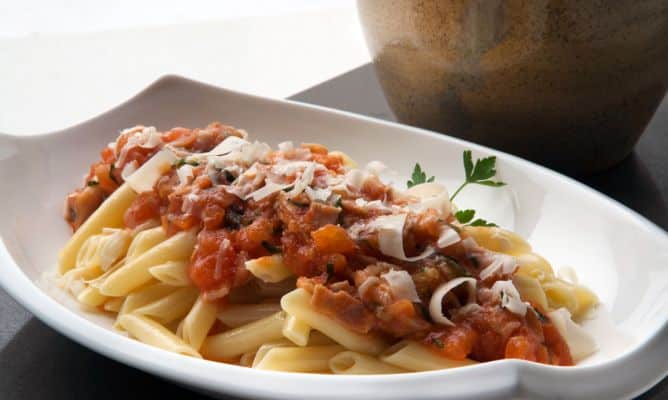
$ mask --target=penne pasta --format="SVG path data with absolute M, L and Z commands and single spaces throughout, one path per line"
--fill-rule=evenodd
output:
M 101 294 L 97 288 L 90 286 L 88 286 L 80 292 L 77 296 L 77 300 L 81 303 L 88 306 L 93 307 L 97 307 L 101 305 L 107 301 L 108 297 Z
M 136 234 L 129 247 L 127 253 L 127 259 L 131 260 L 139 256 L 167 239 L 166 231 L 160 226 L 157 227 L 141 231 Z
M 166 324 L 182 318 L 188 314 L 198 297 L 198 291 L 190 287 L 181 288 L 173 292 L 162 298 L 138 308 L 133 311 L 133 314 L 144 315 L 162 324 Z
M 241 366 L 248 367 L 252 367 L 252 364 L 256 354 L 255 352 L 248 352 L 250 353 L 245 353 L 240 357 L 239 361 L 239 365 Z
M 316 311 L 311 307 L 310 300 L 311 295 L 303 289 L 297 289 L 281 297 L 281 306 L 288 314 L 293 315 L 345 347 L 352 350 L 373 355 L 378 354 L 388 346 L 382 339 L 372 334 L 366 335 L 351 331 L 343 326 L 332 318 Z
M 336 374 L 352 374 L 356 375 L 363 374 L 381 374 L 404 373 L 409 371 L 381 361 L 374 357 L 361 353 L 350 351 L 342 351 L 329 360 L 329 367 L 332 372 Z
M 263 344 L 264 345 L 260 346 L 254 354 L 255 354 L 254 358 L 252 362 L 251 367 L 256 367 L 268 352 L 270 349 L 277 347 L 293 347 L 292 342 L 286 339 L 280 339 L 275 341 Z
M 101 293 L 110 296 L 124 296 L 133 290 L 148 282 L 153 278 L 149 271 L 150 267 L 170 261 L 179 260 L 184 260 L 189 258 L 195 244 L 195 233 L 191 231 L 180 232 L 135 258 L 129 261 L 111 274 L 99 286 Z
M 149 273 L 156 279 L 161 282 L 174 286 L 189 286 L 193 285 L 188 276 L 187 265 L 186 261 L 171 261 L 164 264 L 154 266 L 149 268 Z
M 222 307 L 218 314 L 218 319 L 227 326 L 233 328 L 239 327 L 250 323 L 274 314 L 281 310 L 280 304 L 276 303 L 261 303 L 259 304 L 227 305 Z
M 245 266 L 248 271 L 263 282 L 278 283 L 292 276 L 292 271 L 284 264 L 282 255 L 278 254 L 273 254 L 275 255 L 260 257 L 252 260 L 246 261 Z
M 386 363 L 405 370 L 412 371 L 423 371 L 445 369 L 475 364 L 473 360 L 453 360 L 439 355 L 420 344 L 411 340 L 406 340 L 396 344 L 389 348 L 379 356 L 380 360 Z
M 163 326 L 147 317 L 134 314 L 126 314 L 119 317 L 119 324 L 133 337 L 144 343 L 172 352 L 197 358 L 201 358 L 200 354 L 190 346 L 184 342 L 178 337 Z
M 474 238 L 477 244 L 489 250 L 511 255 L 515 255 L 527 253 L 531 251 L 531 246 L 521 237 L 515 233 L 507 230 L 496 227 L 472 226 L 465 225 L 461 228 L 463 232 Z
M 548 310 L 548 301 L 544 290 L 539 281 L 531 277 L 519 274 L 516 274 L 512 277 L 512 281 L 519 293 L 523 301 L 527 301 L 533 305 L 538 307 L 544 311 Z
M 312 330 L 309 336 L 308 346 L 313 346 L 326 345 L 335 344 L 337 343 L 327 336 L 318 331 Z
M 119 297 L 114 297 L 116 298 L 111 298 L 107 299 L 103 305 L 103 308 L 105 311 L 117 313 L 121 310 L 123 303 L 125 300 L 125 298 Z
M 125 314 L 133 312 L 136 309 L 165 297 L 177 289 L 178 288 L 162 283 L 154 283 L 145 286 L 129 294 L 125 299 L 118 314 L 118 317 Z M 122 328 L 117 321 L 114 325 L 115 328 L 122 329 Z
M 329 372 L 329 360 L 344 349 L 341 345 L 329 345 L 327 346 L 289 347 L 274 347 L 269 350 L 254 368 L 264 370 L 302 372 Z
M 308 324 L 301 320 L 289 314 L 287 314 L 285 322 L 282 331 L 283 335 L 290 340 L 295 344 L 299 346 L 304 346 L 308 345 L 311 328 Z
M 191 309 L 183 320 L 178 331 L 180 337 L 188 344 L 195 349 L 199 350 L 203 342 L 215 321 L 218 307 L 216 303 L 208 302 L 200 295 Z
M 282 338 L 282 329 L 285 318 L 284 312 L 279 312 L 246 325 L 241 326 L 219 334 L 207 337 L 204 342 L 201 348 L 202 354 L 207 358 L 219 360 L 229 360 L 240 356 L 245 353 L 254 351 L 259 348 L 262 344 Z
M 59 254 L 58 267 L 61 275 L 75 266 L 77 254 L 83 243 L 91 236 L 102 232 L 103 228 L 117 228 L 123 226 L 123 216 L 126 210 L 136 198 L 136 194 L 128 185 L 124 184 L 115 191 L 110 197 L 106 199 L 94 213 L 79 227 Z

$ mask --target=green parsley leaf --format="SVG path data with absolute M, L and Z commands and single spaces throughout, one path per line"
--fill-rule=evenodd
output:
M 95 180 L 91 180 L 86 183 L 87 186 L 91 187 L 99 185 L 99 181 Z
M 429 182 L 433 182 L 435 179 L 434 175 L 428 178 L 426 174 L 422 169 L 419 163 L 416 163 L 413 171 L 411 176 L 411 180 L 407 181 L 407 187 L 409 188 L 418 184 Z
M 429 340 L 431 340 L 432 344 L 439 348 L 439 349 L 443 349 L 444 348 L 444 344 L 441 339 L 434 337 L 433 337 Z
M 465 171 L 465 175 L 467 179 L 471 176 L 473 169 L 472 154 L 471 150 L 467 150 L 463 152 L 463 160 Z
M 469 149 L 463 152 L 463 161 L 465 173 L 465 180 L 453 194 L 450 198 L 452 202 L 459 192 L 468 184 L 477 184 L 494 187 L 498 187 L 506 184 L 504 182 L 491 180 L 496 174 L 496 157 L 492 156 L 476 160 L 474 164 L 472 157 L 472 153 Z
M 461 210 L 455 213 L 455 217 L 460 223 L 465 224 L 471 221 L 475 215 L 475 210 L 469 209 L 465 210 Z
M 490 222 L 488 222 L 485 220 L 480 218 L 475 220 L 468 225 L 472 226 L 476 226 L 491 227 L 497 227 L 498 225 L 494 223 Z
M 187 160 L 184 158 L 182 158 L 174 162 L 173 166 L 178 169 L 184 165 L 188 165 L 196 167 L 197 166 L 199 166 L 199 162 L 198 162 L 194 160 Z
M 279 247 L 272 244 L 267 241 L 262 240 L 261 245 L 271 254 L 277 254 L 282 252 L 282 249 Z
M 328 261 L 326 265 L 326 270 L 329 277 L 331 277 L 334 273 L 334 266 L 333 262 L 329 261 Z

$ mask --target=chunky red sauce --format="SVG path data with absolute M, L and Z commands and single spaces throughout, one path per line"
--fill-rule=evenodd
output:
M 234 288 L 245 285 L 255 278 L 243 267 L 246 260 L 281 252 L 285 264 L 299 277 L 298 286 L 311 292 L 313 305 L 321 312 L 331 316 L 350 329 L 363 333 L 373 332 L 391 338 L 410 338 L 420 340 L 438 353 L 454 359 L 472 358 L 480 362 L 511 357 L 558 365 L 573 364 L 567 345 L 549 321 L 531 308 L 523 318 L 501 307 L 498 297 L 490 295 L 490 285 L 504 276 L 478 281 L 477 298 L 478 308 L 468 313 L 450 315 L 456 326 L 449 327 L 433 323 L 425 307 L 435 289 L 444 282 L 460 276 L 478 277 L 481 268 L 477 259 L 460 243 L 438 250 L 435 254 L 415 262 L 407 262 L 383 255 L 379 250 L 378 235 L 373 233 L 351 236 L 350 228 L 357 223 L 371 220 L 385 211 L 363 205 L 372 201 L 401 205 L 404 200 L 375 176 L 369 176 L 355 189 L 335 191 L 336 200 L 316 201 L 304 192 L 292 197 L 289 193 L 298 177 L 297 172 L 280 177 L 287 187 L 259 200 L 243 199 L 230 188 L 242 179 L 239 171 L 192 162 L 192 177 L 185 184 L 177 174 L 183 163 L 176 165 L 155 184 L 153 191 L 140 193 L 124 215 L 125 226 L 135 228 L 157 220 L 169 234 L 192 229 L 198 232 L 197 243 L 189 264 L 189 276 L 209 300 L 222 299 Z M 126 147 L 137 130 L 124 132 L 113 148 L 104 148 L 101 161 L 91 167 L 86 182 L 96 182 L 74 192 L 68 197 L 66 218 L 75 230 L 123 181 L 121 172 L 129 162 L 141 164 L 167 144 L 193 153 L 208 152 L 228 136 L 243 136 L 242 132 L 215 122 L 202 130 L 175 128 L 161 135 L 159 143 L 152 147 Z M 314 173 L 313 182 L 339 177 L 346 173 L 341 155 L 330 153 L 324 146 L 309 144 L 298 148 L 269 152 L 257 166 L 259 172 L 280 161 L 315 162 L 320 166 Z M 408 215 L 404 228 L 404 249 L 407 256 L 419 255 L 427 246 L 437 242 L 442 224 L 454 222 L 451 215 L 445 219 L 432 209 L 421 213 Z M 388 283 L 377 277 L 392 269 L 402 269 L 409 273 L 421 302 L 396 297 Z M 462 297 L 456 290 L 444 306 L 456 308 Z

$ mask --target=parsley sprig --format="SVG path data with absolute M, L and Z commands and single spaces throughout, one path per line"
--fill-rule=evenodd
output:
M 494 223 L 486 221 L 485 219 L 480 218 L 473 220 L 475 214 L 475 210 L 471 209 L 464 210 L 460 210 L 455 213 L 455 218 L 462 224 L 473 226 L 498 227 L 498 225 Z
M 422 169 L 419 163 L 416 163 L 413 172 L 411 176 L 411 180 L 407 181 L 407 187 L 409 188 L 418 184 L 429 182 L 433 182 L 435 178 L 434 176 L 427 178 L 426 173 Z
M 494 187 L 505 186 L 504 182 L 492 180 L 496 173 L 496 157 L 492 156 L 476 160 L 474 164 L 471 150 L 463 151 L 463 160 L 465 172 L 465 180 L 450 197 L 450 201 L 453 201 L 463 188 L 470 184 L 476 184 Z M 469 209 L 457 211 L 454 217 L 462 224 L 474 226 L 497 227 L 495 223 L 489 222 L 481 218 L 474 219 L 475 215 L 475 210 Z M 407 183 L 407 188 L 426 182 L 433 182 L 435 178 L 434 176 L 427 178 L 427 174 L 422 169 L 419 163 L 416 163 L 411 178 Z
M 496 170 L 495 165 L 496 161 L 496 157 L 492 156 L 476 160 L 475 165 L 472 160 L 472 153 L 469 149 L 463 152 L 463 160 L 466 176 L 465 180 L 453 194 L 450 198 L 452 202 L 460 191 L 469 184 L 478 184 L 488 186 L 496 187 L 505 186 L 504 182 L 491 180 L 496 174 Z

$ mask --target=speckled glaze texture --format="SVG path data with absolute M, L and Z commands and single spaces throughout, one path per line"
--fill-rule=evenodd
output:
M 565 172 L 592 172 L 608 168 L 628 155 L 663 97 L 668 86 L 668 0 L 408 0 L 358 0 L 359 13 L 378 76 L 391 108 L 402 122 L 446 133 L 514 153 Z

